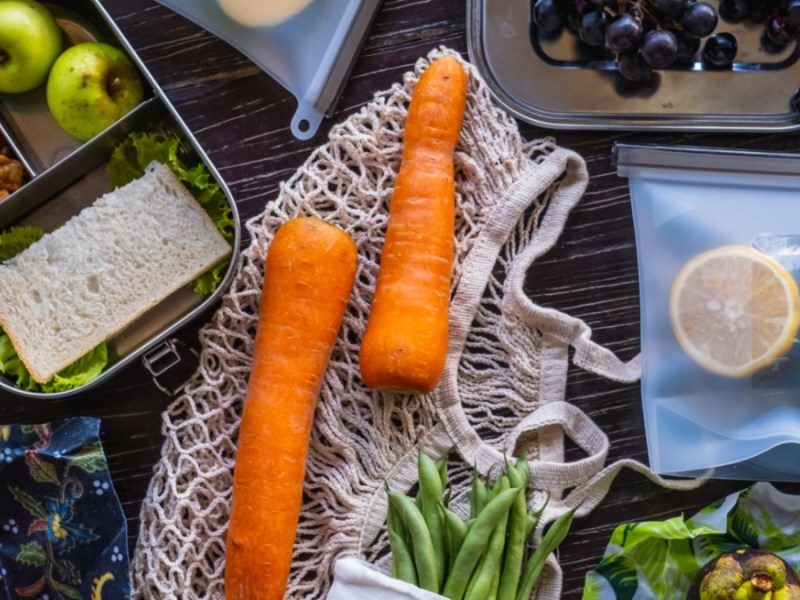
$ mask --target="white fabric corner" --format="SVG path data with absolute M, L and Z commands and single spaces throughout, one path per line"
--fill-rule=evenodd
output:
M 344 557 L 336 561 L 334 568 L 334 579 L 326 600 L 446 600 L 443 596 L 427 591 L 405 582 L 391 577 L 375 569 L 366 563 L 352 557 Z

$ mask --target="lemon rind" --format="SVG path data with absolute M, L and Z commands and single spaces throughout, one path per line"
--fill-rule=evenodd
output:
M 740 245 L 729 245 L 714 248 L 699 254 L 688 261 L 681 269 L 672 284 L 670 295 L 669 312 L 673 331 L 680 345 L 697 364 L 710 372 L 721 376 L 740 378 L 751 376 L 788 352 L 793 344 L 800 326 L 800 292 L 794 279 L 778 261 L 766 254 L 748 246 Z M 701 352 L 691 343 L 678 318 L 677 304 L 682 282 L 686 280 L 697 267 L 712 257 L 721 256 L 725 254 L 738 254 L 745 255 L 765 264 L 776 273 L 790 300 L 790 315 L 783 330 L 769 349 L 749 363 L 740 367 L 727 366 L 709 358 L 707 354 Z

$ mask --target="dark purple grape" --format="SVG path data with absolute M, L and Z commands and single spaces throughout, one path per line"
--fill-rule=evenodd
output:
M 633 5 L 629 5 L 626 12 L 639 21 L 642 21 L 646 13 L 643 11 L 641 6 L 638 3 Z
M 749 6 L 750 10 L 747 17 L 751 22 L 760 23 L 766 21 L 767 18 L 774 14 L 779 5 L 773 0 L 750 0 Z
M 785 18 L 789 25 L 796 28 L 800 28 L 800 0 L 792 0 L 788 5 L 786 9 Z
M 750 7 L 747 0 L 720 0 L 720 14 L 729 21 L 737 22 L 747 17 L 750 13 Z
M 563 24 L 563 17 L 555 1 L 553 0 L 536 0 L 533 7 L 533 20 L 539 30 L 543 32 L 552 33 L 560 30 Z
M 724 68 L 732 66 L 738 47 L 736 39 L 733 35 L 727 32 L 721 32 L 713 35 L 707 39 L 703 49 L 703 61 L 708 65 L 712 67 Z
M 691 62 L 699 49 L 700 45 L 700 40 L 695 37 L 687 35 L 681 31 L 674 31 L 678 46 L 676 62 Z
M 616 4 L 617 4 L 617 0 L 589 0 L 593 5 L 598 8 L 609 7 L 613 9 Z
M 579 16 L 590 10 L 594 8 L 593 4 L 587 0 L 567 0 L 569 8 L 575 12 Z
M 705 37 L 714 32 L 718 22 L 718 17 L 716 9 L 711 5 L 705 2 L 694 2 L 686 6 L 681 19 L 681 22 L 686 33 L 697 38 Z
M 647 0 L 647 4 L 650 8 L 655 16 L 664 20 L 671 20 L 677 18 L 683 9 L 686 3 L 686 0 Z
M 567 25 L 570 30 L 577 35 L 580 30 L 580 26 L 582 15 L 576 11 L 570 11 L 567 16 Z
M 605 28 L 608 21 L 608 13 L 602 10 L 596 10 L 585 13 L 582 17 L 579 32 L 580 39 L 585 43 L 591 46 L 602 46 L 605 42 Z
M 645 12 L 638 4 L 628 7 L 626 12 L 632 16 L 642 24 L 643 33 L 658 27 L 658 20 L 648 12 Z
M 800 112 L 800 89 L 797 89 L 793 95 L 790 101 L 790 106 L 794 112 Z
M 615 18 L 605 26 L 605 43 L 613 52 L 622 53 L 630 51 L 638 47 L 643 35 L 643 28 L 641 22 L 629 13 L 623 13 Z
M 666 68 L 675 62 L 678 52 L 678 43 L 674 34 L 670 31 L 663 29 L 660 29 L 647 32 L 643 39 L 641 47 L 641 55 L 644 61 L 653 68 L 657 69 Z
M 638 53 L 627 53 L 620 56 L 618 60 L 618 69 L 621 76 L 630 81 L 637 82 L 643 82 L 649 80 L 652 76 L 652 69 L 642 58 Z
M 775 44 L 782 47 L 790 43 L 796 36 L 797 30 L 790 25 L 785 17 L 778 15 L 774 15 L 767 20 L 765 28 L 765 32 L 768 38 Z
M 771 40 L 765 30 L 760 37 L 760 44 L 759 49 L 763 52 L 768 55 L 773 55 L 781 53 L 785 51 L 786 47 L 785 45 L 777 44 Z

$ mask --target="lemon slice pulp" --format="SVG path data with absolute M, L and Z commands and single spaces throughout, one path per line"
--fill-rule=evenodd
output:
M 719 375 L 733 377 L 746 377 L 765 367 L 790 349 L 800 324 L 800 297 L 795 280 L 779 263 L 767 255 L 749 247 L 736 245 L 712 249 L 693 258 L 680 270 L 672 286 L 669 309 L 672 326 L 679 343 L 694 361 L 707 370 Z
M 227 16 L 238 23 L 247 27 L 264 27 L 277 25 L 287 20 L 302 11 L 312 0 L 217 0 L 220 7 Z

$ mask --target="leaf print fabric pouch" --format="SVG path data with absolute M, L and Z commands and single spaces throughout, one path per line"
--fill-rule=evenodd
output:
M 721 553 L 747 548 L 768 550 L 781 556 L 796 572 L 800 572 L 800 496 L 781 493 L 769 483 L 760 482 L 738 493 L 732 494 L 702 509 L 689 520 L 679 516 L 665 521 L 637 522 L 619 525 L 613 533 L 602 560 L 586 577 L 582 600 L 671 600 L 685 597 L 693 581 L 704 565 Z
M 30 425 L 0 425 L 0 598 L 12 600 L 31 598 L 38 600 L 123 600 L 130 597 L 127 527 L 123 511 L 114 490 L 99 437 L 99 420 L 83 417 L 48 424 Z

